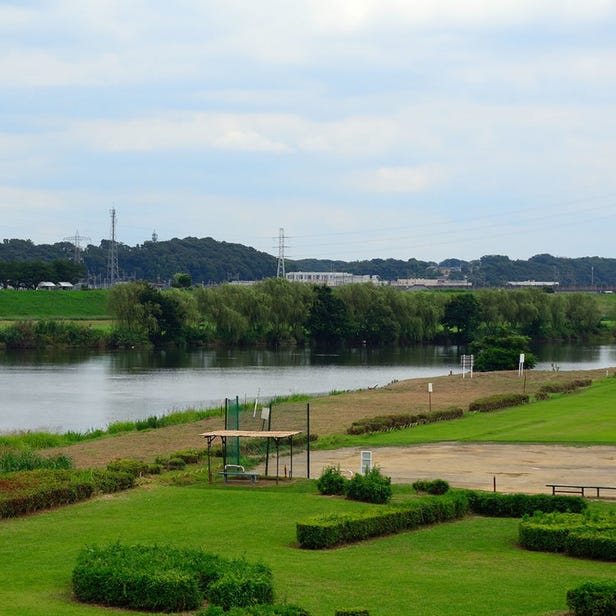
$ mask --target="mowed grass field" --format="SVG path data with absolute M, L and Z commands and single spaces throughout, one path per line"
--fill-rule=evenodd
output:
M 71 572 L 81 547 L 115 541 L 197 547 L 228 557 L 240 557 L 268 564 L 273 570 L 278 601 L 296 603 L 308 609 L 313 616 L 332 616 L 338 608 L 364 607 L 374 616 L 553 616 L 566 614 L 566 591 L 588 580 L 615 579 L 615 564 L 523 550 L 517 544 L 518 520 L 476 517 L 326 551 L 300 551 L 295 541 L 295 523 L 309 515 L 361 510 L 375 506 L 318 495 L 314 481 L 301 480 L 276 486 L 262 480 L 258 487 L 206 484 L 206 471 L 192 468 L 173 481 L 151 482 L 131 491 L 20 519 L 0 521 L 0 579 L 2 583 L 0 614 L 40 615 L 57 614 L 80 615 L 134 613 L 77 604 L 71 597 Z M 577 433 L 585 431 L 584 444 L 604 443 L 616 413 L 616 380 L 612 377 L 596 382 L 591 388 L 543 402 L 377 437 L 396 435 L 403 442 L 426 442 L 453 435 L 458 440 L 532 440 L 539 431 L 546 442 L 578 442 Z M 395 500 L 410 498 L 408 486 L 395 485 Z M 616 503 L 600 502 L 591 507 L 616 511 Z M 451 435 L 431 431 L 453 429 Z M 582 427 L 585 418 L 592 427 Z
M 316 494 L 312 483 L 302 482 L 297 484 L 259 488 L 206 485 L 143 487 L 130 492 L 0 524 L 0 577 L 2 584 L 0 614 L 30 616 L 136 613 L 77 604 L 71 597 L 71 573 L 79 550 L 84 546 L 119 542 L 195 546 L 221 555 L 263 562 L 273 569 L 277 599 L 302 605 L 314 616 L 333 616 L 336 609 L 357 606 L 369 609 L 371 616 L 524 616 L 562 613 L 566 607 L 566 590 L 587 581 L 614 577 L 614 564 L 568 558 L 564 556 L 524 551 L 517 544 L 518 520 L 475 517 L 327 551 L 302 551 L 295 544 L 295 522 L 311 514 L 360 510 L 371 506 Z
M 38 290 L 20 291 L 5 289 L 0 289 L 0 321 L 11 321 L 23 319 L 54 319 L 87 321 L 104 320 L 110 320 L 110 316 L 107 311 L 107 290 L 69 291 L 48 291 Z

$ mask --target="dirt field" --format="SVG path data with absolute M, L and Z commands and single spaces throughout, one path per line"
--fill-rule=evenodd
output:
M 411 482 L 417 479 L 445 478 L 454 486 L 492 489 L 495 477 L 498 491 L 546 492 L 545 483 L 580 483 L 616 485 L 616 447 L 591 447 L 587 448 L 552 446 L 497 444 L 442 443 L 395 448 L 373 449 L 373 461 L 395 482 Z M 408 413 L 428 410 L 427 382 L 433 383 L 432 410 L 454 406 L 466 407 L 475 399 L 497 393 L 522 392 L 533 393 L 545 383 L 583 377 L 598 379 L 606 376 L 606 370 L 569 372 L 543 372 L 527 371 L 525 377 L 520 377 L 517 372 L 476 373 L 463 379 L 461 375 L 405 380 L 377 388 L 324 397 L 311 400 L 311 432 L 321 435 L 341 433 L 357 418 L 394 413 Z M 130 457 L 151 461 L 157 456 L 187 448 L 203 448 L 205 443 L 200 433 L 223 427 L 222 417 L 191 424 L 129 434 L 76 445 L 62 449 L 81 467 L 102 466 L 115 459 Z M 323 467 L 334 464 L 353 471 L 359 470 L 359 448 L 311 452 L 311 477 L 318 477 Z M 305 431 L 306 403 L 285 404 L 274 408 L 272 429 L 294 429 Z M 294 476 L 306 476 L 305 454 L 294 457 Z M 242 418 L 241 428 L 252 429 L 251 413 Z M 281 475 L 285 464 L 290 467 L 289 461 L 281 459 Z
M 385 447 L 372 449 L 373 462 L 395 483 L 411 483 L 419 479 L 445 479 L 454 487 L 488 490 L 492 490 L 496 481 L 496 491 L 502 492 L 550 493 L 545 484 L 554 483 L 611 486 L 616 485 L 616 447 L 566 447 L 554 445 L 526 445 L 483 443 L 449 443 L 415 445 L 406 447 Z M 311 477 L 317 478 L 327 466 L 338 466 L 343 470 L 359 473 L 361 462 L 360 452 L 363 448 L 356 447 L 327 451 L 312 451 L 310 457 Z M 293 466 L 293 476 L 306 477 L 306 454 L 294 455 Z M 285 466 L 290 472 L 290 460 L 286 457 L 280 459 L 280 474 L 284 476 Z M 616 498 L 616 491 L 602 491 L 601 497 Z M 271 460 L 269 469 L 275 468 L 275 460 Z

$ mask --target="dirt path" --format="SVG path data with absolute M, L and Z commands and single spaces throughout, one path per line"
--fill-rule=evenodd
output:
M 419 479 L 445 479 L 454 487 L 491 490 L 495 479 L 498 492 L 550 493 L 545 484 L 558 483 L 611 486 L 616 486 L 616 447 L 609 446 L 573 447 L 554 445 L 533 445 L 447 442 L 443 443 L 415 445 L 404 447 L 383 447 L 371 449 L 374 463 L 395 483 L 411 483 Z M 360 450 L 369 448 L 354 447 L 328 451 L 312 451 L 310 457 L 311 477 L 318 478 L 325 467 L 332 466 L 359 473 L 361 463 Z M 295 455 L 293 462 L 293 476 L 306 477 L 306 454 Z M 280 475 L 291 468 L 289 457 L 280 457 Z M 601 496 L 616 498 L 615 492 L 603 492 Z M 270 474 L 275 468 L 275 459 L 270 461 Z

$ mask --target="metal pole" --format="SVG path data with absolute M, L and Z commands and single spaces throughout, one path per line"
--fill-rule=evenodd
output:
M 310 403 L 307 403 L 307 474 L 307 478 L 310 478 Z

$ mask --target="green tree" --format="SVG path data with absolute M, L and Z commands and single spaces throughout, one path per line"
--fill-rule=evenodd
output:
M 454 296 L 446 303 L 442 320 L 442 324 L 451 331 L 455 331 L 458 336 L 464 340 L 471 340 L 477 328 L 481 321 L 481 306 L 474 293 L 463 293 Z
M 513 370 L 519 367 L 520 353 L 525 355 L 525 367 L 531 369 L 536 365 L 536 358 L 529 350 L 529 337 L 517 334 L 502 328 L 498 333 L 486 336 L 479 340 L 472 343 L 469 347 L 471 351 L 475 356 L 474 367 L 477 371 L 488 371 Z
M 349 317 L 344 302 L 332 292 L 331 287 L 321 286 L 313 286 L 314 300 L 311 307 L 307 325 L 311 339 L 318 344 L 337 344 L 344 341 L 349 333 Z

